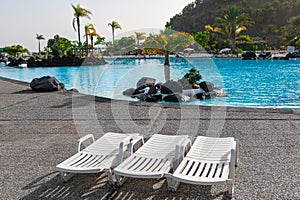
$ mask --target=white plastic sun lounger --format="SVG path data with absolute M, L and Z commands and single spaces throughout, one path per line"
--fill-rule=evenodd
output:
M 118 166 L 114 170 L 114 174 L 116 175 L 117 183 L 120 187 L 125 180 L 125 177 L 140 178 L 163 178 L 164 174 L 170 172 L 170 170 L 175 168 L 178 163 L 178 157 L 186 151 L 187 151 L 191 144 L 191 142 L 187 135 L 180 135 L 172 136 L 168 135 L 154 134 L 144 145 Z M 184 148 L 179 148 L 179 146 L 186 147 Z M 179 150 L 182 149 L 182 152 Z
M 77 153 L 61 163 L 56 166 L 57 171 L 59 171 L 64 181 L 68 181 L 71 178 L 77 173 L 96 173 L 105 172 L 109 175 L 109 180 L 112 184 L 114 182 L 112 173 L 111 169 L 117 166 L 127 156 L 126 154 L 127 152 L 129 156 L 129 148 L 131 151 L 136 144 L 137 148 L 143 144 L 143 137 L 138 134 L 134 134 L 116 133 L 108 132 L 96 141 L 95 142 L 93 134 L 89 134 L 79 139 L 76 144 L 76 151 Z M 93 143 L 81 151 L 81 144 L 88 139 L 91 139 Z
M 236 142 L 233 137 L 225 138 L 216 138 L 210 137 L 198 136 L 192 146 L 190 150 L 186 156 L 171 176 L 173 181 L 168 182 L 169 190 L 176 191 L 177 187 L 178 187 L 180 182 L 191 184 L 203 185 L 228 184 L 229 194 L 230 195 L 234 194 L 234 189 L 235 167 L 237 161 Z

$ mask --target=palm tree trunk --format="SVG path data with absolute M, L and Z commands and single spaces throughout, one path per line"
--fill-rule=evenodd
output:
M 38 44 L 39 54 L 41 56 L 40 44 L 40 40 L 38 40 Z
M 113 46 L 114 44 L 114 28 L 112 28 L 112 32 L 113 42 Z
M 170 64 L 169 53 L 167 53 L 169 52 L 165 53 L 165 57 L 164 68 L 165 80 L 168 81 L 170 80 Z
M 92 50 L 91 54 L 93 57 L 93 49 L 94 51 L 93 46 L 93 36 L 91 36 L 91 46 Z
M 168 52 L 164 54 L 165 56 L 164 65 L 169 65 L 170 67 L 170 62 L 169 53 Z
M 78 16 L 77 19 L 77 23 L 78 33 L 78 37 L 79 45 L 81 45 L 80 32 L 80 20 Z
M 231 30 L 232 32 L 230 34 L 230 42 L 232 49 L 233 52 L 231 53 L 235 53 L 236 49 L 235 41 L 236 33 L 235 35 L 236 30 L 234 25 L 231 26 Z

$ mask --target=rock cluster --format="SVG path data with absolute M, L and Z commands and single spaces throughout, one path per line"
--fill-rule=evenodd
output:
M 137 98 L 143 101 L 150 102 L 166 101 L 167 102 L 187 102 L 196 99 L 200 99 L 200 100 L 217 97 L 218 96 L 223 96 L 224 94 L 222 89 L 216 88 L 214 87 L 213 83 L 207 82 L 201 82 L 196 89 L 185 89 L 177 82 L 172 80 L 164 83 L 156 83 L 155 79 L 147 77 L 142 77 L 137 83 L 136 88 L 130 88 L 124 91 L 123 95 L 132 97 L 133 98 Z
M 10 66 L 18 66 L 21 64 L 27 64 L 27 67 L 44 67 L 71 66 L 81 66 L 100 65 L 104 65 L 108 63 L 103 59 L 105 58 L 97 58 L 92 56 L 85 58 L 80 58 L 73 55 L 67 55 L 69 56 L 57 57 L 49 56 L 46 60 L 45 58 L 37 59 L 33 58 L 35 57 L 31 57 L 27 60 L 20 58 L 16 59 L 12 59 L 12 61 L 7 65 Z

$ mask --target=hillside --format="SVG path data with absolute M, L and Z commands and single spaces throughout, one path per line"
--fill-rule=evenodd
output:
M 215 18 L 220 16 L 222 10 L 231 5 L 236 5 L 244 8 L 245 11 L 255 20 L 255 24 L 248 28 L 248 32 L 244 32 L 241 34 L 246 34 L 252 37 L 260 37 L 266 40 L 271 44 L 278 46 L 281 42 L 281 27 L 285 25 L 291 17 L 296 16 L 300 14 L 300 0 L 263 0 L 265 1 L 257 0 L 196 0 L 195 2 L 188 5 L 178 14 L 171 18 L 167 25 L 171 25 L 173 30 L 180 31 L 184 31 L 194 33 L 204 30 L 204 26 L 208 24 L 214 25 L 215 21 Z

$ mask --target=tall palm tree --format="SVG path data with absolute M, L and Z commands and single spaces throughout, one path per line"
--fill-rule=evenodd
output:
M 138 48 L 140 44 L 140 41 L 146 39 L 146 33 L 144 32 L 135 32 L 137 43 Z
M 186 47 L 194 43 L 193 35 L 192 37 L 189 33 L 179 32 L 175 32 L 170 29 L 172 28 L 167 28 L 159 34 L 158 35 L 150 34 L 145 41 L 144 46 L 145 49 L 155 49 L 163 53 L 165 58 L 164 62 L 164 66 L 165 76 L 166 81 L 170 80 L 170 59 L 169 57 L 171 52 L 174 52 L 176 48 L 180 47 Z
M 77 6 L 74 6 L 72 3 L 72 7 L 74 11 L 73 25 L 74 30 L 76 31 L 75 22 L 77 22 L 77 27 L 78 37 L 79 45 L 81 45 L 80 32 L 80 17 L 88 17 L 86 18 L 90 19 L 90 15 L 92 15 L 91 11 L 88 10 L 84 8 L 80 7 L 80 4 L 77 4 Z
M 218 26 L 223 27 L 221 28 L 217 28 L 213 31 L 223 34 L 227 36 L 230 42 L 232 49 L 234 53 L 236 49 L 236 36 L 242 31 L 247 30 L 246 26 L 254 24 L 254 23 L 253 19 L 248 15 L 250 14 L 245 13 L 242 8 L 240 8 L 234 5 L 229 7 L 224 11 L 222 16 L 216 18 L 216 22 Z
M 41 56 L 40 44 L 40 40 L 45 40 L 44 36 L 42 35 L 36 34 L 36 38 L 38 41 L 38 47 L 39 53 Z
M 107 25 L 110 26 L 112 29 L 113 45 L 114 44 L 114 40 L 115 34 L 114 36 L 115 29 L 122 29 L 119 23 L 115 21 L 113 21 Z

